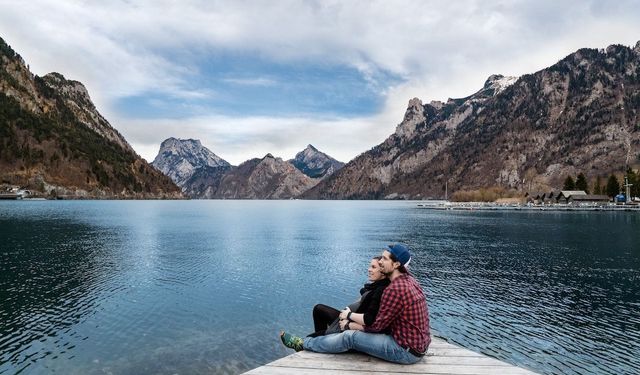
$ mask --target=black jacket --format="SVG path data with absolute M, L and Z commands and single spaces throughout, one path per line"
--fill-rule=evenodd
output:
M 379 311 L 381 298 L 385 288 L 390 284 L 390 280 L 386 278 L 374 282 L 365 284 L 363 288 L 360 291 L 362 298 L 360 305 L 355 312 L 364 314 L 364 322 L 366 326 L 374 325 L 373 324 Z

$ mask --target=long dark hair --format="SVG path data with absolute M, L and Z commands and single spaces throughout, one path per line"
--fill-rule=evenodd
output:
M 398 267 L 399 272 L 403 273 L 404 274 L 409 274 L 409 272 L 407 268 L 403 265 L 401 264 L 399 268 Z M 398 260 L 393 253 L 389 252 L 389 257 L 392 261 L 393 262 L 399 262 Z

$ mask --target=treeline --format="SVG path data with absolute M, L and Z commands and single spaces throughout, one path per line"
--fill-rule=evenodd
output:
M 53 167 L 59 167 L 61 163 L 74 164 L 81 168 L 86 168 L 86 176 L 75 176 L 73 181 L 69 181 L 75 185 L 90 187 L 95 180 L 102 187 L 117 191 L 126 189 L 132 192 L 151 192 L 151 187 L 144 181 L 138 181 L 132 172 L 135 156 L 78 121 L 76 117 L 60 98 L 56 98 L 56 110 L 44 115 L 39 115 L 23 109 L 15 98 L 0 93 L 0 136 L 0 161 L 8 165 L 13 165 L 21 170 L 40 165 L 46 169 Z M 140 178 L 146 179 L 146 172 Z
M 522 194 L 515 190 L 508 190 L 502 187 L 491 187 L 489 188 L 484 188 L 473 190 L 460 190 L 452 194 L 451 201 L 458 202 L 494 202 L 499 199 L 510 198 L 521 198 Z
M 570 175 L 564 180 L 563 190 L 580 190 L 584 191 L 588 194 L 602 195 L 606 195 L 610 197 L 614 197 L 617 195 L 626 191 L 624 185 L 625 179 L 631 185 L 630 190 L 631 197 L 635 197 L 640 196 L 640 187 L 638 175 L 631 167 L 628 167 L 626 172 L 623 176 L 622 181 L 619 181 L 615 174 L 611 173 L 604 185 L 603 184 L 603 178 L 598 175 L 593 183 L 593 189 L 589 189 L 587 179 L 583 173 L 579 173 L 575 179 Z

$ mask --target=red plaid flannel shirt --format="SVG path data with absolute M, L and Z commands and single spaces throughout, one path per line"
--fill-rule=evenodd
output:
M 379 332 L 389 327 L 391 331 L 391 335 L 399 346 L 413 349 L 419 352 L 426 352 L 431 340 L 430 336 L 428 310 L 425 296 L 418 282 L 408 274 L 401 274 L 385 289 L 381 299 L 381 305 L 374 324 L 369 327 L 365 327 L 367 332 Z

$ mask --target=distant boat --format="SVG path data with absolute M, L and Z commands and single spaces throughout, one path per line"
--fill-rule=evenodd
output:
M 432 209 L 439 210 L 446 210 L 451 209 L 452 205 L 448 200 L 431 200 L 429 201 L 425 201 L 417 204 L 417 207 L 422 208 Z
M 0 193 L 0 199 L 5 200 L 16 200 L 21 199 L 23 198 L 22 194 L 12 193 Z

